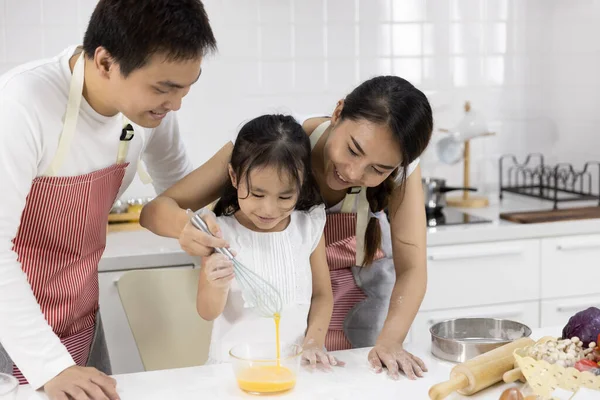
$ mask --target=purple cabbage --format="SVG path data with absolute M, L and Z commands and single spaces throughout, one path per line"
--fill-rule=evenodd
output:
M 596 342 L 597 338 L 600 333 L 600 309 L 594 307 L 590 307 L 587 309 L 579 312 L 572 316 L 562 331 L 562 339 L 569 339 L 575 336 L 579 338 L 583 343 L 586 348 L 590 342 Z

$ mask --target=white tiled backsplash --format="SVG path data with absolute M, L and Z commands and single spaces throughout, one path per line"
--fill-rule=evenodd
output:
M 431 98 L 437 127 L 451 128 L 461 117 L 463 104 L 467 100 L 499 128 L 497 136 L 474 140 L 472 147 L 472 183 L 481 187 L 496 188 L 498 155 L 507 152 L 522 154 L 533 151 L 556 152 L 558 159 L 579 163 L 586 159 L 600 160 L 600 136 L 597 132 L 600 106 L 600 0 L 204 0 L 219 46 L 219 53 L 205 61 L 202 77 L 185 99 L 179 117 L 187 148 L 196 167 L 208 158 L 247 120 L 262 113 L 277 112 L 303 114 L 330 113 L 336 102 L 361 81 L 377 74 L 397 74 L 410 80 Z M 97 0 L 0 0 L 0 72 L 25 61 L 54 55 L 70 44 L 80 43 L 89 17 Z M 423 158 L 423 173 L 448 178 L 451 184 L 461 184 L 461 165 L 448 166 L 440 164 L 431 150 Z M 154 194 L 152 188 L 136 181 L 127 193 L 128 197 Z

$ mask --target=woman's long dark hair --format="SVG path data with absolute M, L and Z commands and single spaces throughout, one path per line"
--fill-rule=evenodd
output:
M 399 142 L 402 154 L 402 162 L 399 169 L 393 172 L 381 185 L 367 189 L 367 196 L 371 210 L 375 212 L 383 210 L 387 207 L 392 192 L 396 186 L 395 179 L 399 175 L 401 182 L 401 189 L 404 193 L 405 183 L 409 164 L 418 158 L 426 148 L 431 138 L 433 127 L 433 120 L 431 107 L 425 95 L 406 80 L 396 76 L 379 76 L 366 81 L 352 91 L 345 99 L 340 118 L 356 121 L 365 120 L 387 126 Z M 376 252 L 381 244 L 381 229 L 377 219 L 370 218 L 365 236 L 365 257 L 363 265 L 368 265 L 372 263 Z
M 263 115 L 248 122 L 241 129 L 235 142 L 230 163 L 237 180 L 246 179 L 247 188 L 251 187 L 249 177 L 252 170 L 263 167 L 276 167 L 281 174 L 288 174 L 295 183 L 298 190 L 298 200 L 294 208 L 300 211 L 308 211 L 315 206 L 323 202 L 311 169 L 311 150 L 309 138 L 300 125 L 293 117 L 281 115 Z M 230 180 L 214 209 L 216 215 L 232 215 L 239 210 L 238 193 Z

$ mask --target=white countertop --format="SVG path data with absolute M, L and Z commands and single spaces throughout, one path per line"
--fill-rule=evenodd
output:
M 141 230 L 109 233 L 107 236 L 106 248 L 99 263 L 99 272 L 143 268 L 147 268 L 173 266 L 190 264 L 194 264 L 194 259 L 183 251 L 176 239 L 163 237 L 156 235 L 145 229 Z
M 378 400 L 391 399 L 408 399 L 423 400 L 428 399 L 428 392 L 431 386 L 447 379 L 454 364 L 433 358 L 428 349 L 408 345 L 407 349 L 424 360 L 430 370 L 425 377 L 412 382 L 403 376 L 397 381 L 392 381 L 384 374 L 373 374 L 367 364 L 368 348 L 337 352 L 337 357 L 346 362 L 346 366 L 334 369 L 333 373 L 315 372 L 302 368 L 295 388 L 291 391 L 276 397 L 288 399 L 359 399 L 374 398 Z M 122 400 L 155 400 L 175 399 L 179 400 L 220 399 L 248 399 L 257 397 L 248 395 L 239 390 L 235 381 L 232 368 L 229 364 L 214 365 L 171 370 L 157 371 L 115 376 L 118 383 L 118 391 Z M 483 399 L 498 400 L 502 391 L 511 386 L 521 387 L 521 383 L 509 384 L 500 383 L 475 395 L 467 397 L 456 394 L 451 395 L 446 399 Z M 27 385 L 19 388 L 18 400 L 48 399 L 45 395 L 33 392 Z M 560 335 L 560 327 L 533 330 L 532 338 L 536 340 L 547 335 Z
M 506 212 L 551 209 L 551 203 L 515 195 L 508 193 L 502 203 L 495 197 L 490 197 L 490 207 L 475 209 L 459 209 L 462 211 L 491 220 L 493 222 L 428 228 L 428 246 L 452 245 L 456 244 L 549 237 L 572 235 L 600 233 L 600 221 L 596 219 L 588 220 L 545 223 L 541 224 L 517 224 L 499 219 L 499 212 Z M 112 271 L 139 268 L 164 267 L 169 266 L 192 264 L 194 260 L 182 251 L 177 240 L 157 236 L 146 230 L 110 233 L 107 238 L 107 246 L 99 265 L 100 271 Z
M 496 197 L 490 197 L 490 206 L 483 208 L 457 209 L 466 213 L 492 220 L 488 223 L 479 223 L 430 228 L 428 230 L 428 246 L 451 245 L 465 243 L 486 242 L 537 238 L 600 233 L 600 220 L 596 219 L 530 224 L 523 224 L 513 223 L 499 218 L 499 213 L 531 211 L 552 210 L 551 202 L 506 193 L 502 202 Z M 594 202 L 572 202 L 568 207 L 593 206 L 598 204 Z

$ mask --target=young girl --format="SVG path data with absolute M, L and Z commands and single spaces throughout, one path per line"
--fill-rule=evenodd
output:
M 281 342 L 303 345 L 303 358 L 315 366 L 318 361 L 327 367 L 338 363 L 324 351 L 324 342 L 333 307 L 333 297 L 326 257 L 323 232 L 326 218 L 323 204 L 311 171 L 311 151 L 308 137 L 293 117 L 278 115 L 265 115 L 252 120 L 243 126 L 236 139 L 228 169 L 230 180 L 215 208 L 222 235 L 236 252 L 239 261 L 272 284 L 281 294 L 283 305 L 280 324 Z M 218 252 L 202 259 L 196 309 L 204 320 L 214 320 L 208 363 L 228 361 L 228 351 L 238 343 L 251 341 L 272 342 L 275 346 L 275 325 L 273 319 L 260 317 L 245 300 L 235 279 L 232 262 Z

